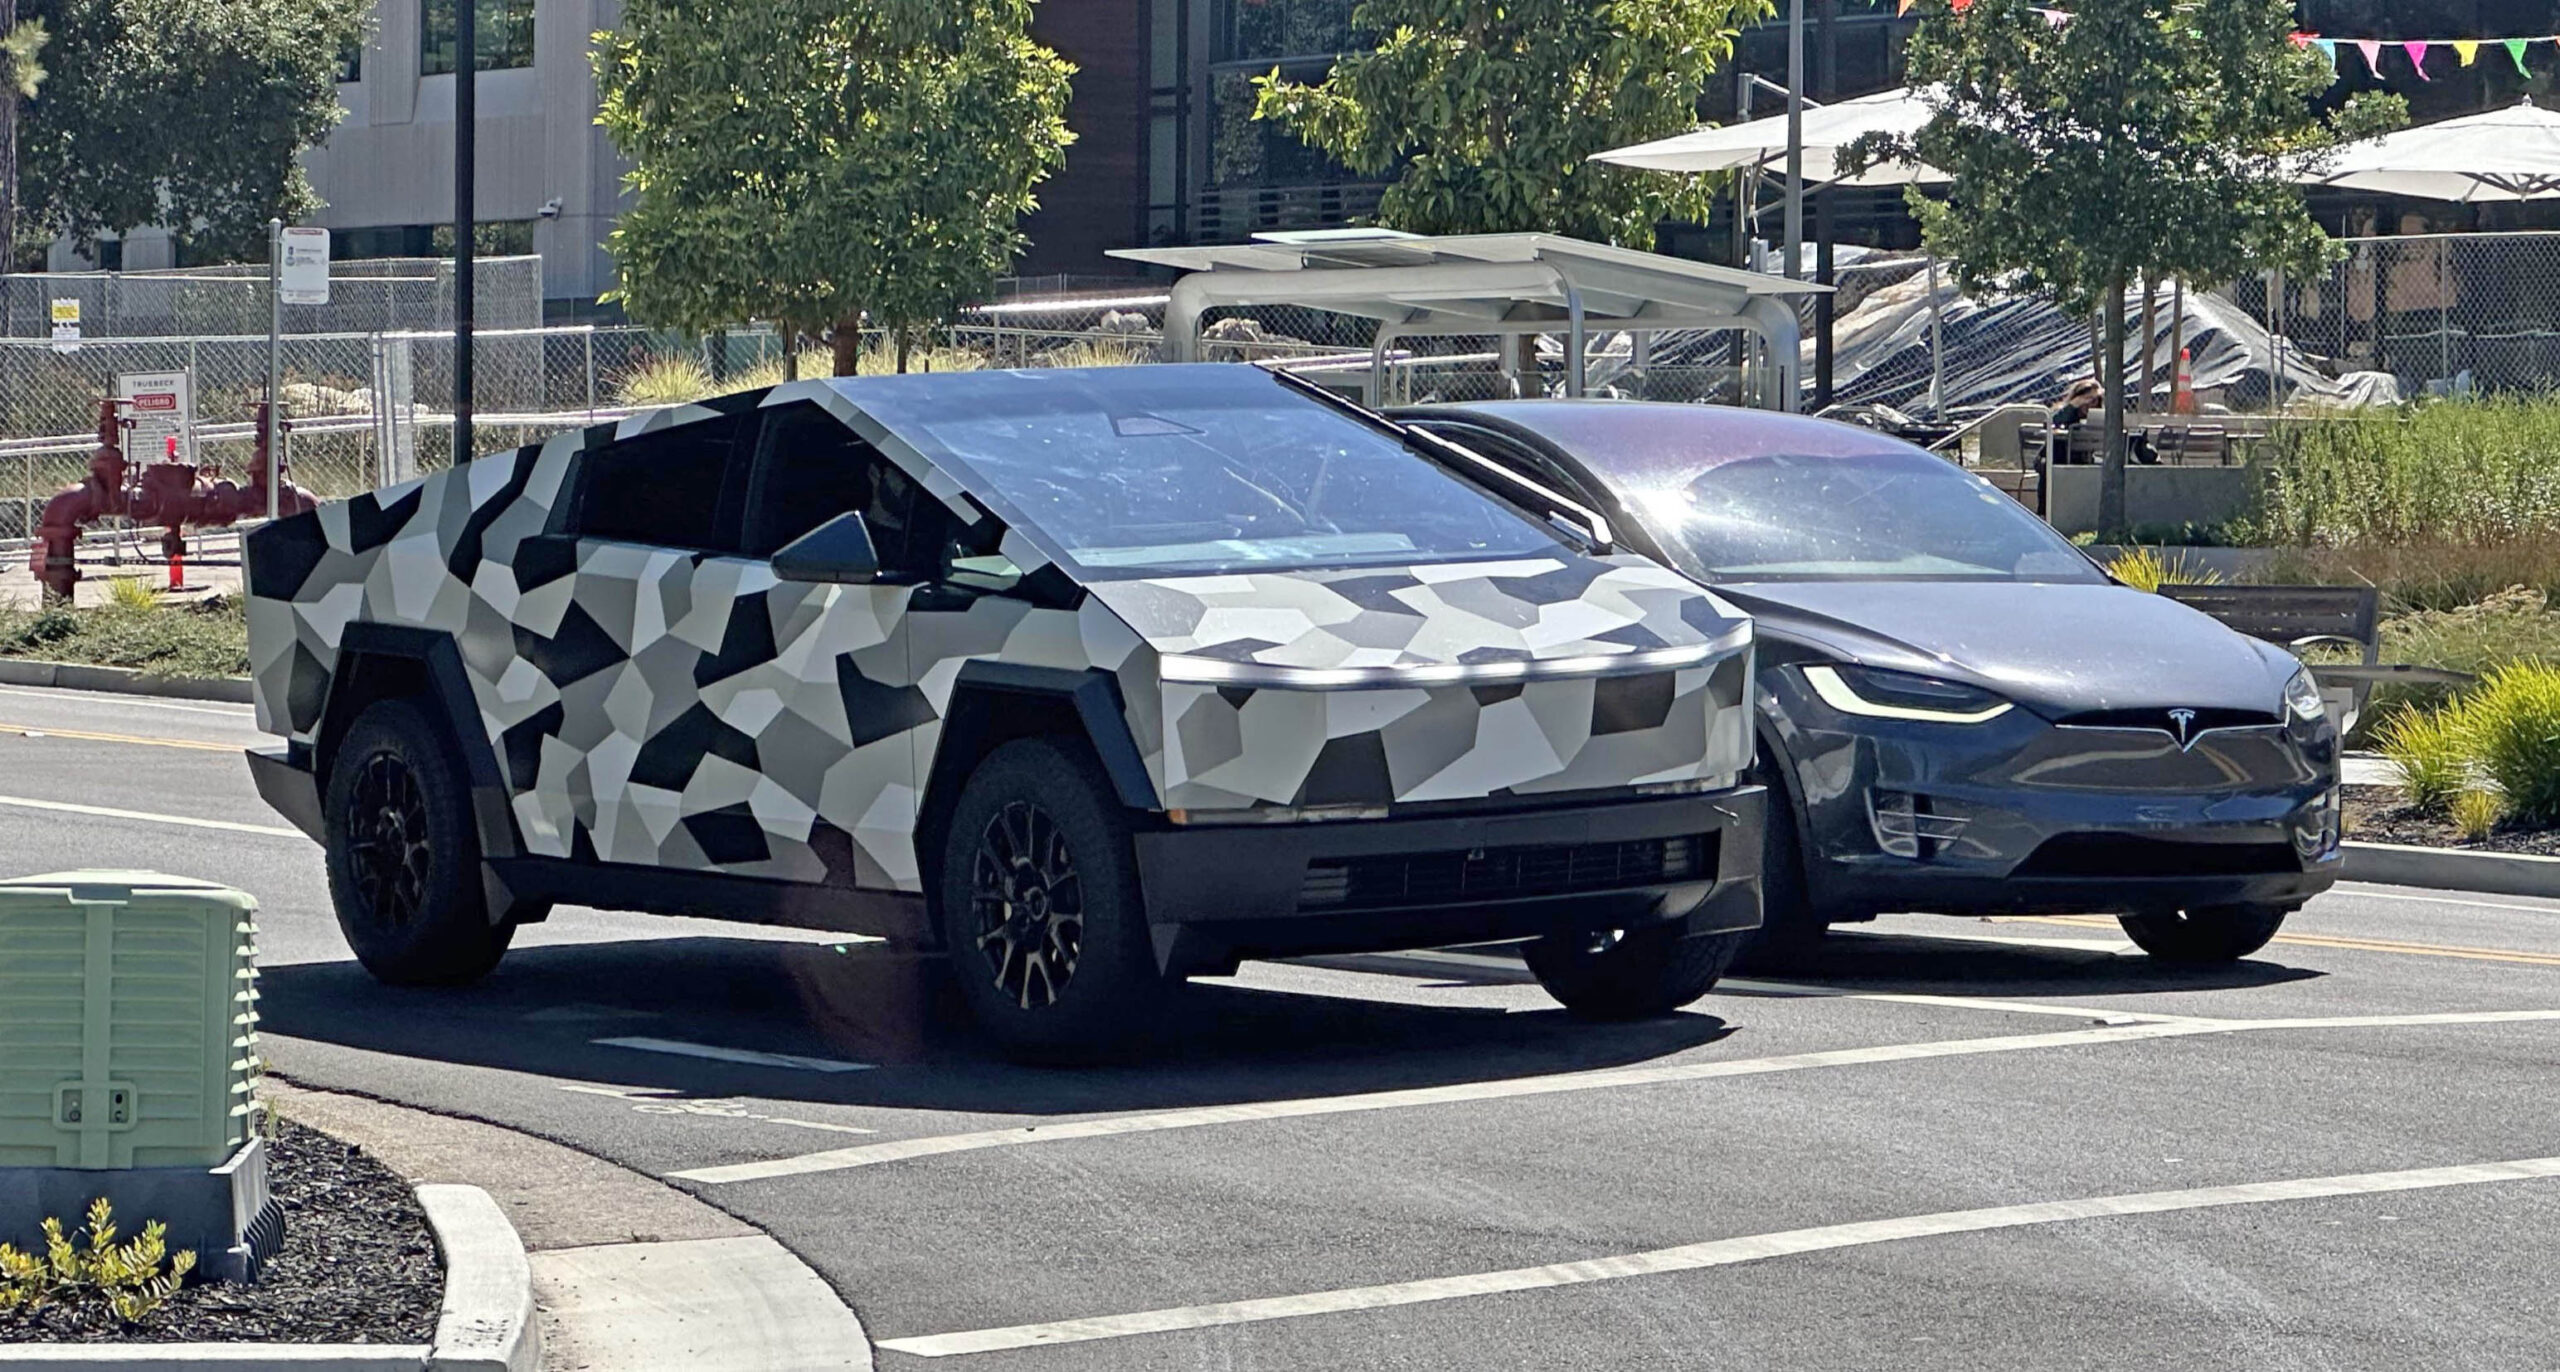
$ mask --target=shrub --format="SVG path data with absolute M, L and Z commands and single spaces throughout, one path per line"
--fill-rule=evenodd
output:
M 2279 426 L 2262 460 L 2259 510 L 2251 529 L 2254 541 L 2278 545 L 2346 547 L 2368 544 L 2446 543 L 2495 544 L 2560 534 L 2560 400 L 2502 397 L 2407 406 L 2394 411 L 2349 413 Z
M 637 408 L 685 404 L 705 398 L 714 393 L 715 385 L 703 364 L 689 355 L 651 358 L 622 377 L 616 386 L 616 395 L 622 405 Z
M 2454 801 L 2451 810 L 2451 820 L 2463 841 L 2476 843 L 2485 840 L 2494 831 L 2501 816 L 2501 800 L 2496 794 L 2482 789 L 2464 790 Z
M 2544 827 L 2560 821 L 2560 666 L 2541 662 L 2516 662 L 2495 670 L 2462 706 L 2463 732 L 2482 770 L 2504 795 L 2508 813 L 2520 823 Z
M 122 1324 L 139 1324 L 178 1289 L 195 1264 L 195 1253 L 182 1250 L 171 1259 L 165 1250 L 166 1225 L 150 1221 L 136 1238 L 119 1246 L 110 1203 L 101 1196 L 88 1210 L 85 1246 L 66 1236 L 61 1220 L 49 1217 L 42 1222 L 45 1252 L 39 1257 L 0 1243 L 0 1312 L 56 1305 L 76 1307 L 103 1304 Z
M 2199 562 L 2191 562 L 2184 554 L 2146 546 L 2136 546 L 2118 555 L 2108 569 L 2117 580 L 2137 590 L 2156 593 L 2163 584 L 2217 584 L 2223 580 L 2219 573 Z
M 2396 711 L 2376 732 L 2376 749 L 2401 771 L 2405 796 L 2412 805 L 2426 813 L 2442 813 L 2464 788 L 2469 776 L 2470 743 L 2459 706 L 2431 709 L 2412 707 Z

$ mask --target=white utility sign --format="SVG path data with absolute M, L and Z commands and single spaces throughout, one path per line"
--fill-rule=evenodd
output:
M 67 353 L 77 350 L 80 337 L 81 303 L 78 298 L 56 298 L 50 304 L 53 343 L 57 351 Z
M 293 305 L 326 305 L 330 297 L 330 230 L 316 227 L 286 227 L 281 232 L 281 296 L 283 303 Z
M 192 387 L 189 372 L 177 371 L 117 375 L 115 394 L 128 402 L 123 411 L 130 424 L 126 449 L 127 460 L 140 463 L 168 460 L 172 455 L 169 438 L 176 437 L 174 459 L 191 465 L 196 462 Z

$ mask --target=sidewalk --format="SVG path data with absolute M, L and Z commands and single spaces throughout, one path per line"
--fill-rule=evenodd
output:
M 515 1225 L 529 1252 L 548 1368 L 555 1372 L 650 1372 L 678 1368 L 709 1372 L 865 1372 L 872 1367 L 870 1345 L 856 1317 L 816 1273 L 762 1232 L 655 1180 L 571 1149 L 507 1129 L 352 1096 L 302 1088 L 271 1077 L 264 1090 L 287 1116 L 360 1145 L 413 1182 L 462 1182 L 488 1190 Z

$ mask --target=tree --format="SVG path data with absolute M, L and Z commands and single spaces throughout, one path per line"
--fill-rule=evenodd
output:
M 40 21 L 18 19 L 17 0 L 0 0 L 0 275 L 5 275 L 15 263 L 19 204 L 17 116 L 19 102 L 34 98 L 46 76 L 38 56 L 49 35 Z
M 1276 69 L 1260 79 L 1257 111 L 1363 175 L 1398 174 L 1382 198 L 1380 220 L 1390 227 L 1425 233 L 1544 231 L 1649 248 L 1658 220 L 1705 215 L 1707 184 L 1587 161 L 1594 153 L 1691 129 L 1708 75 L 1730 55 L 1738 26 L 1772 12 L 1766 0 L 1367 0 L 1352 15 L 1357 30 L 1384 38 L 1374 51 L 1341 57 L 1322 84 L 1290 83 Z
M 626 0 L 621 31 L 597 36 L 603 123 L 634 168 L 626 182 L 637 198 L 610 240 L 620 279 L 613 298 L 644 323 L 702 333 L 761 317 L 777 321 L 789 341 L 834 329 L 836 373 L 855 370 L 865 316 L 905 337 L 988 289 L 1024 243 L 1016 222 L 1036 205 L 1034 187 L 1064 162 L 1069 64 L 1028 38 L 1030 0 L 769 0 L 738 8 L 699 0 Z
M 19 171 L 23 219 L 38 234 L 68 234 L 85 249 L 101 234 L 166 223 L 200 256 L 264 256 L 268 218 L 301 218 L 319 204 L 297 160 L 301 152 L 322 140 L 340 117 L 335 95 L 339 53 L 363 28 L 366 0 L 18 0 L 19 12 L 45 27 L 47 84 L 21 112 Z
M 1851 149 L 1850 166 L 1882 157 L 1915 158 L 1953 175 L 1941 198 L 1906 192 L 1932 251 L 1953 260 L 1962 287 L 2047 291 L 2073 313 L 2103 312 L 2102 379 L 2110 397 L 2098 524 L 2110 536 L 2124 531 L 2126 289 L 2146 271 L 2211 285 L 2266 268 L 2316 272 L 2331 260 L 2333 246 L 2307 213 L 2296 177 L 2346 140 L 2382 130 L 2403 116 L 2395 97 L 2358 97 L 2325 121 L 2312 102 L 2331 86 L 2331 71 L 2317 53 L 2288 41 L 2296 25 L 2289 0 L 2079 0 L 2060 22 L 2045 0 L 1973 0 L 1956 12 L 1947 0 L 1922 0 L 1924 19 L 1905 51 L 1909 80 L 1932 93 L 1933 119 L 1910 139 L 1870 138 Z

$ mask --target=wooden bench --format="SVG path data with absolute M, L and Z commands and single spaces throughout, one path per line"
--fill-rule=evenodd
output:
M 2158 593 L 2206 613 L 2239 632 L 2292 650 L 2337 645 L 2361 654 L 2360 663 L 2310 665 L 2312 673 L 2328 695 L 2345 699 L 2338 727 L 2342 734 L 2353 728 L 2374 686 L 2383 683 L 2466 685 L 2477 679 L 2471 674 L 2437 667 L 2380 663 L 2378 590 L 2368 586 L 2164 584 Z
M 2227 427 L 2219 425 L 2170 425 L 2153 430 L 2152 441 L 2160 463 L 2170 465 L 2228 465 L 2230 458 L 2229 435 Z

